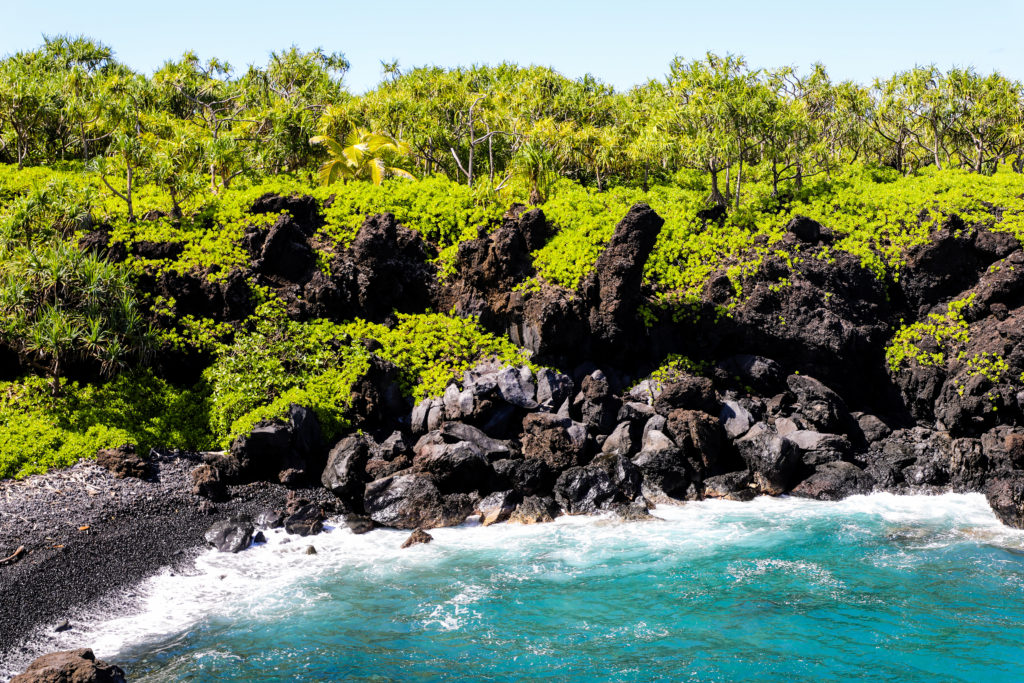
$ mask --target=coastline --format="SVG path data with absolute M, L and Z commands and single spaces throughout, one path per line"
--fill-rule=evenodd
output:
M 111 600 L 115 605 L 120 595 L 164 569 L 188 571 L 203 546 L 203 534 L 214 521 L 236 514 L 252 515 L 282 505 L 288 491 L 283 486 L 263 482 L 231 487 L 229 499 L 214 505 L 191 493 L 187 474 L 200 460 L 196 454 L 176 454 L 154 458 L 150 479 L 117 478 L 91 461 L 22 480 L 0 482 L 0 553 L 6 557 L 22 546 L 26 549 L 20 560 L 0 568 L 0 669 L 20 667 L 47 649 L 47 638 L 65 620 L 84 609 Z

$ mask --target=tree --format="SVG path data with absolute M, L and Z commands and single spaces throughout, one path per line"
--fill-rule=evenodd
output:
M 411 173 L 395 166 L 389 166 L 386 160 L 391 156 L 404 156 L 408 154 L 408 145 L 396 139 L 360 128 L 354 128 L 346 138 L 344 145 L 334 138 L 326 136 L 316 136 L 310 139 L 310 143 L 327 147 L 330 157 L 319 169 L 319 176 L 324 185 L 328 185 L 340 179 L 369 179 L 375 184 L 380 185 L 385 177 L 392 176 L 415 179 Z
M 666 130 L 678 139 L 683 163 L 687 167 L 709 173 L 711 184 L 710 201 L 723 206 L 728 202 L 719 187 L 719 175 L 739 159 L 744 146 L 745 120 L 740 113 L 745 99 L 749 96 L 755 74 L 749 72 L 742 57 L 731 55 L 721 57 L 709 52 L 703 60 L 684 61 L 677 56 L 671 64 L 666 84 L 666 92 L 668 99 L 664 122 Z

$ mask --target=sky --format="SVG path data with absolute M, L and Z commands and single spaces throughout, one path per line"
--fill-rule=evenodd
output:
M 571 2 L 533 0 L 419 1 L 233 0 L 0 0 L 3 20 L 0 24 L 0 55 L 37 47 L 43 35 L 84 34 L 113 47 L 117 59 L 146 74 L 191 48 L 203 59 L 217 55 L 242 71 L 250 63 L 264 64 L 270 52 L 294 45 L 306 50 L 318 47 L 344 53 L 352 65 L 345 82 L 356 94 L 371 88 L 381 79 L 381 61 L 398 61 L 402 69 L 425 65 L 453 66 L 508 61 L 549 66 L 574 79 L 588 72 L 620 89 L 664 76 L 673 57 L 695 58 L 709 51 L 744 55 L 752 67 L 794 66 L 804 72 L 817 60 L 824 63 L 835 80 L 850 78 L 864 83 L 916 65 L 967 66 L 1024 80 L 1024 44 L 1019 35 L 1024 22 L 1024 0 L 752 0 L 700 1 L 634 0 Z

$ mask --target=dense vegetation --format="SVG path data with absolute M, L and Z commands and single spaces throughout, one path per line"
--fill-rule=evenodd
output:
M 144 446 L 221 447 L 260 419 L 282 415 L 292 401 L 312 406 L 330 434 L 345 428 L 350 389 L 369 365 L 368 346 L 403 369 L 402 387 L 411 398 L 437 394 L 481 357 L 528 360 L 512 343 L 484 332 L 475 321 L 432 312 L 401 316 L 394 325 L 291 321 L 267 289 L 253 315 L 238 325 L 173 314 L 174 302 L 140 294 L 139 277 L 192 272 L 217 282 L 248 262 L 242 239 L 247 226 L 269 227 L 278 215 L 248 213 L 255 199 L 267 193 L 312 195 L 319 203 L 326 221 L 314 237 L 321 269 L 350 244 L 365 215 L 387 210 L 437 248 L 440 278 L 450 277 L 458 243 L 477 236 L 477 226 L 493 227 L 513 201 L 540 205 L 559 232 L 534 254 L 538 281 L 572 288 L 589 272 L 617 223 L 635 201 L 646 201 L 667 221 L 645 272 L 651 295 L 644 317 L 686 317 L 712 273 L 726 268 L 740 302 L 744 278 L 780 246 L 787 220 L 798 213 L 817 219 L 834 231 L 835 241 L 819 258 L 841 251 L 852 253 L 881 280 L 898 280 L 907 249 L 924 242 L 950 213 L 1024 238 L 1024 87 L 999 75 L 921 67 L 869 85 L 833 82 L 820 64 L 803 76 L 790 69 L 755 70 L 735 55 L 673 61 L 666 78 L 620 93 L 590 77 L 574 81 L 541 67 L 392 68 L 379 87 L 359 97 L 344 90 L 345 59 L 339 54 L 290 50 L 272 55 L 267 65 L 236 73 L 225 63 L 188 54 L 146 77 L 117 62 L 109 48 L 83 38 L 56 37 L 37 50 L 0 59 L 0 342 L 28 374 L 0 384 L 0 477 L 22 476 L 90 456 L 99 448 L 130 441 Z M 956 342 L 960 308 L 951 307 L 949 315 L 893 331 L 889 365 L 930 360 L 915 342 L 930 335 Z M 205 353 L 209 365 L 197 385 L 181 386 L 147 368 L 149 358 L 173 350 Z M 77 248 L 78 240 L 101 224 L 128 255 L 118 263 Z M 133 247 L 146 242 L 180 245 L 173 257 L 145 259 Z M 686 358 L 669 357 L 655 379 L 695 368 Z M 721 220 L 698 219 L 700 209 L 729 205 Z M 992 360 L 979 359 L 979 372 L 995 372 Z

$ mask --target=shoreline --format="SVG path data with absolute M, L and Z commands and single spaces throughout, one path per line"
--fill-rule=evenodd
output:
M 178 454 L 154 457 L 150 479 L 117 478 L 92 461 L 18 481 L 0 482 L 0 547 L 7 555 L 12 544 L 24 545 L 27 552 L 14 564 L 0 567 L 0 611 L 6 616 L 0 623 L 0 671 L 9 676 L 23 669 L 35 656 L 67 646 L 67 637 L 54 632 L 60 622 L 68 621 L 73 633 L 79 625 L 132 612 L 137 587 L 163 571 L 192 575 L 204 550 L 203 533 L 216 521 L 238 513 L 256 517 L 260 512 L 281 507 L 289 492 L 284 486 L 263 482 L 231 487 L 229 499 L 213 505 L 190 491 L 188 473 L 201 459 L 197 454 Z M 890 491 L 877 490 L 865 495 L 888 494 L 895 496 L 933 496 L 964 493 L 936 487 Z M 757 505 L 752 501 L 814 500 L 809 498 L 786 496 L 760 496 L 750 501 L 729 501 L 737 505 Z M 695 501 L 681 501 L 668 505 L 684 507 Z M 599 515 L 617 517 L 613 511 L 603 511 Z M 305 495 L 316 495 L 313 489 L 299 491 Z M 468 526 L 479 526 L 469 517 Z M 395 537 L 406 533 L 395 529 Z M 23 513 L 32 513 L 33 522 Z
M 254 515 L 282 505 L 288 490 L 278 484 L 258 483 L 231 487 L 231 498 L 211 506 L 207 500 L 190 493 L 189 470 L 201 461 L 193 453 L 154 457 L 150 479 L 117 478 L 91 461 L 17 481 L 0 481 L 0 554 L 6 557 L 22 546 L 26 548 L 20 560 L 0 568 L 0 668 L 23 665 L 46 649 L 43 639 L 67 619 L 74 630 L 74 615 L 109 600 L 116 604 L 124 593 L 165 569 L 187 571 L 204 547 L 203 534 L 214 522 L 234 514 Z
M 967 497 L 981 495 L 932 490 L 915 492 L 876 492 L 851 496 L 840 501 L 822 501 L 794 496 L 760 496 L 750 501 L 711 499 L 659 505 L 654 512 L 660 523 L 678 523 L 683 510 L 693 510 L 697 522 L 706 517 L 709 522 L 741 511 L 772 516 L 788 510 L 797 510 L 806 506 L 844 509 L 844 514 L 873 513 L 896 519 L 957 514 L 966 507 L 969 512 L 978 505 Z M 301 540 L 276 530 L 268 533 L 270 541 L 240 554 L 241 565 L 230 555 L 192 547 L 196 552 L 183 552 L 174 563 L 170 575 L 177 586 L 187 589 L 189 578 L 206 576 L 214 569 L 231 575 L 232 579 L 219 588 L 217 582 L 202 584 L 214 592 L 223 591 L 226 599 L 239 592 L 236 579 L 251 583 L 255 578 L 249 575 L 254 563 L 267 567 L 269 573 L 259 581 L 294 580 L 292 572 L 307 563 L 298 564 L 295 556 L 281 564 L 282 542 L 302 546 Z M 596 515 L 561 516 L 551 525 L 500 524 L 488 530 L 472 517 L 459 527 L 431 530 L 439 535 L 435 545 L 443 549 L 456 537 L 459 545 L 475 545 L 481 534 L 497 533 L 503 544 L 511 538 L 529 539 L 546 530 L 586 527 L 595 523 L 599 526 L 629 524 L 606 510 Z M 162 573 L 157 571 L 124 583 L 121 587 L 110 591 L 97 601 L 80 605 L 72 612 L 90 617 L 81 619 L 82 633 L 88 637 L 123 617 L 130 619 L 146 614 L 146 600 L 152 597 L 152 587 L 141 590 L 148 580 Z M 94 646 L 95 637 L 88 643 L 75 643 L 66 635 L 55 635 L 49 639 L 22 643 L 19 651 L 6 652 L 0 648 L 0 680 L 23 669 L 32 658 L 46 651 L 84 645 Z M 319 548 L 320 558 L 311 562 L 339 562 L 338 546 L 351 544 L 354 538 L 345 528 L 340 516 L 328 520 L 337 523 L 334 529 L 328 528 L 327 536 L 335 539 L 308 540 Z M 416 558 L 398 546 L 405 533 L 400 530 L 384 530 L 384 534 L 362 537 L 357 547 L 377 552 L 385 549 L 397 557 Z M 952 496 L 937 508 L 921 499 L 944 496 Z M 110 658 L 111 652 L 97 651 L 97 655 L 117 664 L 124 663 Z M 50 634 L 44 626 L 29 634 L 35 636 Z M 212 562 L 197 563 L 206 554 Z M 170 588 L 165 584 L 161 590 L 167 594 Z M 1002 524 L 1007 533 L 1016 531 Z M 188 601 L 186 589 L 181 595 Z M 261 555 L 269 551 L 274 555 Z

